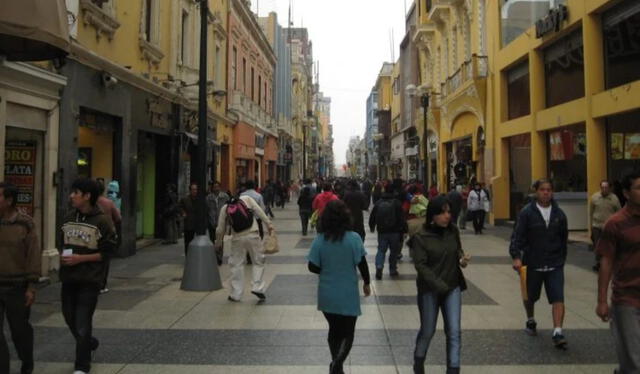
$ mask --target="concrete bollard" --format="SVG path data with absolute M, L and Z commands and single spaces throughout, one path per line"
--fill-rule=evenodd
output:
M 189 243 L 188 251 L 181 284 L 181 289 L 188 291 L 213 291 L 221 289 L 222 285 L 219 270 L 214 251 L 213 244 L 207 235 L 198 235 Z

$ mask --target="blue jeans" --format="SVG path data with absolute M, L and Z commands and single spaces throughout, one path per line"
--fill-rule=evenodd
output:
M 416 339 L 416 345 L 414 353 L 414 359 L 417 364 L 424 364 L 430 343 L 436 330 L 437 320 L 439 310 L 442 310 L 444 321 L 444 328 L 446 336 L 447 354 L 447 368 L 460 368 L 461 334 L 461 289 L 458 287 L 444 295 L 438 295 L 432 292 L 419 293 L 417 297 L 420 314 L 421 327 Z
M 401 249 L 402 245 L 402 233 L 378 233 L 378 248 L 375 261 L 376 269 L 383 269 L 384 267 L 385 260 L 387 249 L 390 249 L 389 264 L 390 271 L 392 272 L 397 270 L 397 256 Z

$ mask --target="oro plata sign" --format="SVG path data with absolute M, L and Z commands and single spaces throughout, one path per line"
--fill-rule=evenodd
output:
M 551 32 L 556 32 L 560 31 L 562 22 L 568 19 L 568 8 L 564 5 L 560 5 L 557 7 L 549 10 L 548 14 L 543 18 L 542 18 L 535 23 L 536 34 L 536 38 L 540 38 L 547 34 Z

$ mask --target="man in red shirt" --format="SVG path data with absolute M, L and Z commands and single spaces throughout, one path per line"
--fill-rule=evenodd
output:
M 312 209 L 318 211 L 318 217 L 320 217 L 324 209 L 329 202 L 334 200 L 338 200 L 338 197 L 333 193 L 331 183 L 323 183 L 323 192 L 317 195 L 314 200 L 312 204 Z
M 634 373 L 640 372 L 640 172 L 635 172 L 625 177 L 622 183 L 624 196 L 627 200 L 626 206 L 610 217 L 605 224 L 602 235 L 597 245 L 597 254 L 602 256 L 600 264 L 598 283 L 598 304 L 595 312 L 604 322 L 611 321 L 611 328 L 615 343 L 619 362 L 619 374 Z M 609 284 L 613 276 L 611 307 L 607 304 L 607 296 Z

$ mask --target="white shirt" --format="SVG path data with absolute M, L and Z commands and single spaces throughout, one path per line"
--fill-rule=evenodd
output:
M 549 226 L 550 218 L 552 207 L 550 204 L 548 207 L 544 207 L 539 204 L 540 203 L 536 203 L 537 208 L 539 209 L 542 215 L 545 222 L 547 228 Z

